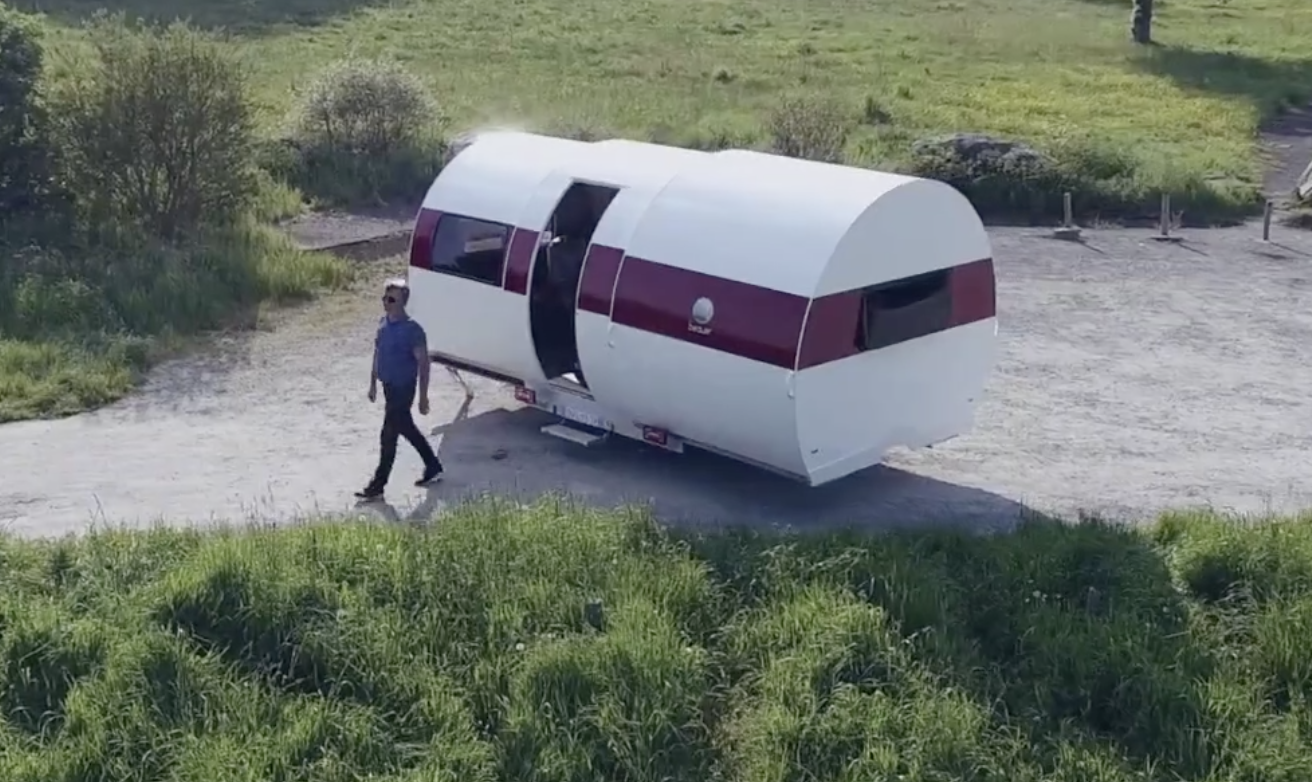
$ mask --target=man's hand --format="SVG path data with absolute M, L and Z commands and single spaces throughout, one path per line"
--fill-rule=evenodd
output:
M 421 415 L 428 415 L 430 409 L 429 400 L 426 394 L 420 397 L 418 404 L 418 410 Z
M 369 387 L 367 395 L 368 399 L 371 403 L 376 402 L 377 394 L 377 389 L 376 384 L 371 383 Z

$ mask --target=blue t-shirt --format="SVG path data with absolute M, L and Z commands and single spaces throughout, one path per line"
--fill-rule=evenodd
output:
M 424 346 L 426 342 L 425 332 L 417 322 L 409 318 L 393 321 L 385 317 L 380 321 L 375 343 L 378 352 L 377 371 L 379 380 L 386 386 L 413 387 L 418 380 L 419 364 L 415 354 L 415 348 Z

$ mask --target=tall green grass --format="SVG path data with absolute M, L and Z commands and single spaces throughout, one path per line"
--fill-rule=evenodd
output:
M 302 252 L 288 238 L 270 228 L 250 224 L 232 229 L 216 230 L 176 247 L 136 239 L 101 243 L 77 243 L 18 251 L 0 246 L 0 255 L 8 255 L 8 264 L 0 270 L 0 422 L 72 413 L 106 404 L 126 394 L 152 360 L 186 339 L 214 329 L 251 326 L 262 304 L 285 304 L 308 300 L 319 290 L 344 287 L 352 277 L 346 262 L 325 254 Z
M 30 781 L 474 780 L 739 780 L 746 782 L 901 780 L 1111 782 L 1174 780 L 1305 782 L 1312 756 L 1312 517 L 1241 525 L 1207 514 L 1173 515 L 1142 532 L 1095 523 L 1028 522 L 1014 534 L 986 538 L 964 533 L 794 538 L 741 533 L 671 536 L 638 512 L 598 513 L 546 499 L 528 510 L 491 502 L 471 505 L 425 529 L 362 523 L 223 531 L 100 532 L 77 540 L 0 542 L 0 779 Z

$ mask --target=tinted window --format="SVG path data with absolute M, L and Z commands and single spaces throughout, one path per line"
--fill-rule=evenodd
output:
M 431 269 L 500 286 L 505 256 L 511 230 L 509 226 L 446 213 L 439 220 L 432 243 Z
M 859 350 L 873 350 L 941 331 L 950 325 L 952 313 L 952 303 L 949 283 L 951 270 L 945 269 L 873 286 L 862 291 L 862 318 L 858 326 L 857 345 Z

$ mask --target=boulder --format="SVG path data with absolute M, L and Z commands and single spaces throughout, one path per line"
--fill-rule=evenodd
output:
M 1051 164 L 1048 158 L 1033 148 L 1021 143 L 977 133 L 959 133 L 918 140 L 913 143 L 911 151 L 915 157 L 957 161 L 976 171 L 1017 169 L 1026 170 L 1043 170 Z

